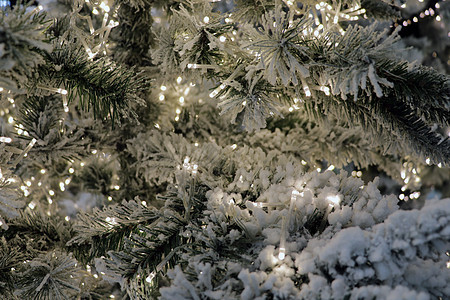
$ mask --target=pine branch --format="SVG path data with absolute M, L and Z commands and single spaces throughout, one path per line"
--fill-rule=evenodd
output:
M 81 106 L 87 110 L 92 109 L 95 117 L 103 119 L 110 116 L 113 122 L 119 121 L 119 117 L 127 116 L 129 113 L 130 102 L 136 102 L 142 105 L 144 101 L 138 97 L 139 92 L 148 88 L 148 83 L 145 78 L 131 70 L 116 65 L 106 58 L 102 58 L 90 61 L 82 49 L 68 43 L 64 43 L 53 50 L 51 54 L 45 55 L 47 64 L 39 69 L 39 72 L 34 80 L 33 85 L 29 87 L 29 90 L 39 89 L 41 85 L 47 85 L 65 88 L 68 92 L 67 96 L 70 102 L 79 97 Z
M 18 192 L 18 186 L 16 178 L 14 178 L 10 172 L 0 170 L 0 225 L 1 229 L 6 230 L 9 228 L 7 221 L 11 220 L 20 216 L 20 209 L 25 206 L 25 202 L 21 198 Z
M 78 233 L 66 244 L 70 247 L 73 247 L 77 257 L 88 263 L 92 258 L 104 255 L 110 250 L 117 250 L 122 249 L 124 238 L 129 237 L 131 233 L 138 230 L 138 225 L 150 223 L 158 218 L 156 211 L 141 204 L 135 201 L 123 201 L 121 205 L 116 205 L 108 207 L 103 210 L 96 209 L 90 214 L 83 212 L 78 215 L 78 220 L 73 229 Z
M 12 220 L 9 225 L 9 229 L 3 234 L 12 245 L 17 245 L 23 253 L 29 257 L 33 257 L 42 251 L 48 251 L 56 248 L 63 249 L 65 244 L 70 238 L 72 234 L 70 224 L 58 215 L 52 215 L 50 216 L 45 212 L 40 211 L 38 207 L 33 210 L 27 210 L 21 214 L 21 216 Z
M 155 37 L 152 27 L 153 20 L 152 13 L 153 1 L 143 0 L 128 0 L 126 1 L 115 1 L 114 11 L 117 7 L 117 18 L 119 25 L 111 31 L 111 41 L 115 42 L 114 56 L 116 61 L 130 65 L 138 65 L 143 66 L 148 65 L 150 61 L 148 53 L 150 48 L 154 43 Z
M 386 2 L 382 0 L 361 0 L 361 7 L 365 9 L 365 14 L 369 17 L 382 20 L 395 20 L 401 18 L 401 14 L 400 9 L 396 6 Z
M 55 251 L 41 255 L 26 263 L 22 271 L 19 275 L 19 279 L 16 284 L 18 289 L 13 293 L 23 299 L 71 299 L 75 293 L 79 291 L 79 287 L 81 274 L 79 266 L 77 266 L 77 261 L 63 252 Z
M 31 12 L 26 12 L 31 4 L 21 5 L 20 1 L 13 9 L 7 8 L 0 10 L 0 85 L 2 88 L 16 92 L 24 88 L 29 76 L 36 67 L 44 63 L 43 54 L 39 52 L 50 52 L 53 47 L 49 44 L 45 33 L 50 21 L 46 19 L 45 13 L 41 13 L 36 9 Z
M 15 270 L 22 266 L 25 256 L 19 250 L 19 249 L 8 244 L 7 240 L 3 236 L 0 240 L 0 294 L 7 299 L 17 299 L 13 294 L 14 290 L 14 286 L 17 280 L 17 274 Z

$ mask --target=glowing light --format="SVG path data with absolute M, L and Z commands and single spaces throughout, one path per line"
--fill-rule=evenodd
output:
M 184 97 L 181 96 L 179 99 L 180 104 L 183 104 L 185 101 Z
M 12 141 L 13 140 L 9 137 L 0 137 L 0 142 L 7 143 L 11 143 Z
M 329 88 L 325 86 L 321 86 L 320 89 L 322 91 L 328 96 L 330 95 L 330 90 Z
M 330 165 L 327 169 L 327 170 L 331 171 L 335 169 L 335 166 L 334 165 Z
M 238 147 L 236 146 L 238 145 L 234 144 L 230 146 L 232 147 L 231 148 L 234 150 Z
M 194 163 L 192 172 L 194 175 L 197 174 L 198 166 L 199 165 L 195 164 Z
M 110 196 L 107 197 L 108 201 L 112 201 L 112 197 Z
M 68 170 L 70 174 L 73 174 L 74 173 L 74 169 L 73 168 L 69 168 L 69 170 Z
M 65 181 L 66 186 L 67 185 L 70 184 L 70 180 L 71 182 L 70 178 L 67 178 Z
M 33 202 L 30 202 L 28 205 L 29 208 L 33 210 L 36 206 L 37 205 Z
M 55 194 L 56 193 L 52 190 L 49 190 L 49 195 L 54 196 Z
M 59 184 L 60 190 L 64 192 L 65 191 L 65 187 L 64 182 L 60 182 Z
M 224 36 L 220 36 L 219 38 L 220 42 L 225 42 L 226 41 L 226 37 Z
M 32 181 L 26 181 L 25 184 L 29 187 L 30 187 L 32 183 L 30 182 Z
M 405 199 L 405 195 L 404 194 L 400 194 L 399 197 L 400 200 L 404 200 Z
M 180 84 L 182 80 L 182 77 L 178 77 L 176 80 L 178 84 Z
M 155 273 L 153 272 L 147 277 L 146 278 L 146 282 L 151 283 L 155 276 Z
M 108 13 L 110 11 L 110 7 L 104 2 L 102 1 L 99 6 L 106 12 Z
M 203 19 L 204 23 L 209 23 L 210 19 L 208 16 L 205 16 Z
M 278 256 L 279 260 L 284 260 L 285 256 L 285 250 L 287 249 L 283 248 L 280 248 Z
M 162 93 L 159 97 L 160 102 L 161 101 L 164 101 L 165 97 Z
M 115 190 L 119 190 L 120 188 L 120 186 L 119 185 L 115 185 L 114 188 Z
M 307 163 L 306 161 L 302 160 L 301 159 L 301 164 L 304 165 L 308 164 Z
M 307 97 L 311 97 L 311 93 L 310 88 L 306 85 L 304 85 L 303 90 L 304 88 L 305 96 Z
M 404 179 L 406 178 L 406 172 L 407 171 L 403 170 L 401 172 L 401 178 Z
M 211 98 L 215 98 L 213 97 L 217 96 L 218 92 L 215 90 L 209 94 L 210 99 Z
M 333 203 L 332 205 L 330 202 L 330 205 L 335 206 L 333 205 L 337 205 L 339 204 L 341 200 L 339 195 L 329 195 L 328 197 L 327 195 L 327 200 Z
M 163 85 L 160 87 L 161 91 L 166 91 L 167 89 L 167 87 Z
M 8 123 L 12 124 L 14 121 L 13 117 L 11 115 L 8 119 Z

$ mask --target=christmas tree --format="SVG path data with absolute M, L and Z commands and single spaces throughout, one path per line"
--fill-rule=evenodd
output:
M 400 0 L 233 0 L 43 0 L 27 2 L 0 1 L 0 299 L 448 299 L 450 295 L 450 171 L 450 136 L 449 31 L 450 5 L 446 1 Z

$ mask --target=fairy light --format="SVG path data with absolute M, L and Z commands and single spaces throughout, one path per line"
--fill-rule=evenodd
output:
M 226 37 L 224 36 L 220 36 L 219 38 L 220 42 L 224 43 L 226 41 Z
M 210 99 L 211 98 L 214 98 L 216 95 L 217 97 L 218 91 L 215 90 L 209 94 Z
M 59 185 L 61 191 L 64 192 L 65 191 L 65 187 L 64 182 L 60 182 Z
M 310 89 L 308 85 L 304 84 L 303 89 L 305 93 L 306 98 L 307 97 L 311 97 L 311 93 Z
M 153 280 L 156 275 L 153 271 L 151 274 L 150 272 L 150 275 L 145 278 L 147 279 L 145 279 L 147 283 L 152 283 Z
M 49 194 L 50 196 L 54 196 L 55 194 L 56 193 L 52 190 L 49 190 Z
M 0 137 L 0 142 L 5 143 L 11 143 L 12 141 L 13 140 L 9 137 Z
M 36 206 L 37 205 L 33 202 L 30 202 L 28 205 L 29 208 L 33 210 L 34 210 L 34 209 Z
M 160 94 L 159 99 L 160 101 L 164 101 L 165 97 L 163 94 Z
M 325 86 L 321 86 L 319 89 L 319 90 L 324 92 L 326 94 L 324 95 L 330 96 L 330 90 L 329 88 Z
M 196 164 L 194 164 L 192 168 L 192 171 L 193 175 L 196 175 L 198 171 L 198 165 Z
M 341 200 L 340 196 L 338 195 L 329 195 L 328 197 L 327 195 L 327 200 L 331 202 L 329 205 L 332 206 L 339 205 L 339 204 Z
M 178 77 L 176 80 L 176 81 L 179 85 L 182 81 L 182 77 Z
M 109 13 L 110 9 L 110 8 L 106 3 L 102 1 L 99 6 L 99 7 L 107 13 Z
M 286 246 L 285 248 L 286 240 L 286 231 L 287 233 L 286 226 L 286 219 L 284 215 L 282 218 L 281 230 L 280 237 L 280 241 L 278 259 L 280 260 L 284 260 L 286 253 Z

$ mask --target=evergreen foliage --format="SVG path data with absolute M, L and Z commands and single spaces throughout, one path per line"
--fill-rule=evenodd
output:
M 418 4 L 413 0 L 389 3 L 379 0 L 314 1 L 310 0 L 103 0 L 47 0 L 0 7 L 0 299 L 439 299 L 449 298 L 450 184 L 450 87 L 446 52 L 449 15 L 444 0 Z M 443 39 L 406 37 L 409 28 L 427 28 Z M 406 50 L 404 45 L 416 45 L 415 50 Z

